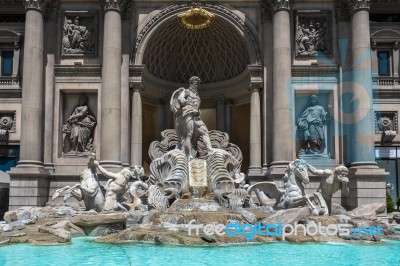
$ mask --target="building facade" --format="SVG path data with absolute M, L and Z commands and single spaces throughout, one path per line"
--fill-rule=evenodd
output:
M 161 131 L 175 127 L 169 104 L 173 91 L 187 84 L 191 76 L 199 76 L 202 81 L 199 92 L 202 102 L 201 116 L 209 130 L 228 132 L 231 141 L 240 147 L 244 156 L 242 171 L 246 173 L 248 182 L 271 180 L 279 183 L 289 162 L 299 157 L 319 168 L 333 168 L 343 163 L 350 168 L 350 195 L 346 197 L 336 194 L 333 200 L 350 209 L 362 204 L 385 201 L 386 183 L 393 184 L 392 197 L 399 196 L 400 153 L 397 116 L 400 110 L 399 57 L 400 25 L 400 1 L 360 0 L 231 0 L 211 1 L 109 0 L 105 1 L 41 0 L 5 0 L 0 3 L 0 47 L 1 57 L 0 98 L 0 164 L 10 177 L 9 190 L 9 209 L 25 206 L 43 206 L 57 188 L 76 183 L 89 155 L 94 151 L 103 167 L 116 171 L 124 167 L 142 165 L 148 174 L 150 161 L 147 150 L 152 141 L 161 139 Z M 307 189 L 311 192 L 320 184 L 318 177 L 312 177 Z

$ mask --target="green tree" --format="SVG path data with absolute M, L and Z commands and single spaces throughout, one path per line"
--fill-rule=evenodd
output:
M 394 203 L 390 192 L 388 191 L 386 191 L 386 200 L 387 212 L 390 213 L 394 211 L 395 211 Z

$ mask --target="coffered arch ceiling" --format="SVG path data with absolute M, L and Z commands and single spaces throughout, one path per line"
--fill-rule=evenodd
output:
M 243 36 L 228 22 L 218 16 L 210 27 L 199 30 L 191 30 L 181 27 L 178 23 L 176 19 L 170 19 L 153 34 L 144 52 L 143 62 L 150 74 L 162 80 L 177 83 L 187 83 L 190 77 L 194 75 L 198 76 L 202 79 L 202 83 L 213 83 L 231 79 L 243 73 L 250 61 L 249 55 L 244 42 Z

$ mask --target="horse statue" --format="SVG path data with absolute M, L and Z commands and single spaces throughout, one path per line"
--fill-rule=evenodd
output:
M 87 211 L 92 209 L 97 212 L 101 212 L 103 208 L 105 200 L 104 193 L 104 189 L 99 183 L 96 171 L 96 166 L 94 165 L 95 155 L 93 152 L 89 157 L 86 169 L 81 173 L 80 178 L 80 183 L 76 184 L 73 186 L 66 186 L 62 188 L 56 190 L 51 200 L 53 200 L 60 196 L 60 193 L 65 192 L 64 201 L 68 200 L 71 196 L 76 198 L 78 201 L 83 200 Z
M 302 159 L 297 159 L 289 164 L 282 179 L 283 183 L 283 189 L 279 189 L 274 182 L 260 182 L 249 187 L 247 191 L 249 195 L 254 191 L 261 205 L 270 205 L 269 199 L 275 199 L 276 201 L 274 208 L 279 209 L 286 209 L 309 205 L 313 214 L 318 215 L 320 214 L 320 209 L 315 206 L 315 202 L 320 207 L 326 206 L 326 202 L 321 202 L 321 198 L 314 195 L 310 198 L 305 192 L 304 185 L 309 183 L 308 168 L 307 164 Z

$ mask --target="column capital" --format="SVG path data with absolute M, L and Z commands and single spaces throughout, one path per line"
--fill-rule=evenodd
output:
M 394 42 L 393 47 L 394 50 L 398 50 L 399 48 L 399 41 L 395 41 L 397 42 Z
M 291 7 L 293 3 L 293 1 L 291 0 L 267 0 L 267 4 L 268 4 L 270 8 L 273 13 L 278 11 L 283 10 L 290 11 Z
M 100 0 L 100 2 L 105 12 L 110 11 L 115 11 L 120 13 L 123 14 L 131 1 L 127 0 Z
M 355 12 L 361 10 L 368 10 L 370 9 L 371 1 L 369 0 L 348 0 L 350 8 L 351 8 L 353 12 Z
M 144 84 L 142 82 L 136 83 L 138 82 L 131 82 L 129 85 L 130 89 L 131 89 L 135 92 L 142 92 L 144 89 Z
M 260 92 L 261 91 L 263 87 L 263 83 L 255 82 L 250 82 L 249 84 L 248 91 L 252 92 L 252 93 L 256 92 Z
M 25 8 L 26 11 L 31 10 L 35 10 L 44 14 L 45 13 L 46 13 L 49 11 L 53 10 L 54 6 L 58 5 L 57 4 L 57 0 L 25 0 L 24 4 Z

